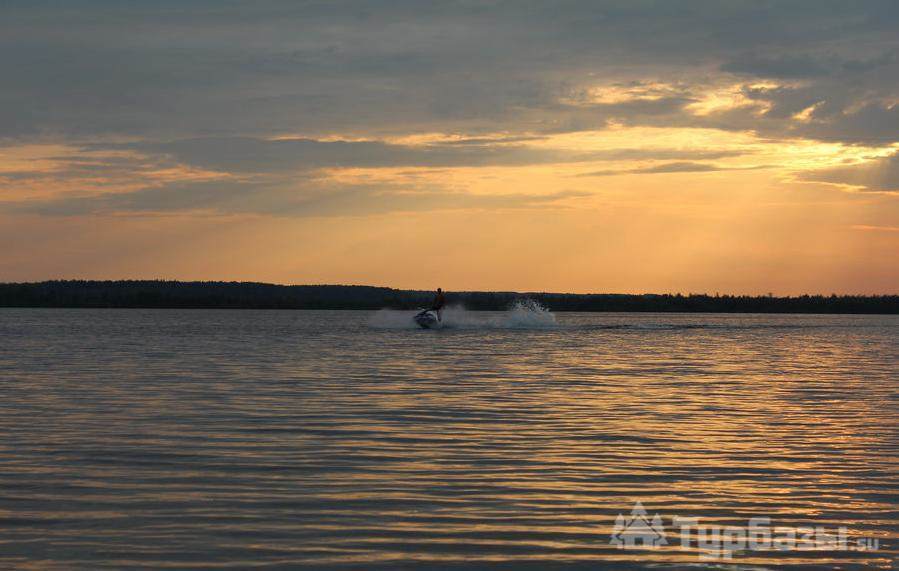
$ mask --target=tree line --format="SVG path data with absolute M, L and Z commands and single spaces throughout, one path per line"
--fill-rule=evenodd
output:
M 0 307 L 141 308 L 234 308 L 257 309 L 412 309 L 425 306 L 431 301 L 434 292 L 355 285 L 280 285 L 251 282 L 191 282 L 156 280 L 95 281 L 91 280 L 56 280 L 31 283 L 0 283 Z M 505 310 L 522 297 L 532 299 L 554 311 L 615 312 L 723 312 L 746 313 L 834 313 L 899 314 L 899 295 L 806 295 L 785 297 L 765 296 L 689 294 L 579 294 L 535 292 L 450 292 L 447 296 L 448 305 L 459 304 L 471 310 Z

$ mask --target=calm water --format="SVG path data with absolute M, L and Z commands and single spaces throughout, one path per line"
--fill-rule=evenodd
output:
M 407 328 L 409 314 L 362 312 L 0 309 L 0 569 L 246 568 L 620 568 L 733 565 L 746 567 L 891 568 L 899 548 L 899 316 L 743 316 L 631 314 L 561 314 L 555 317 L 535 312 L 448 315 L 455 328 L 433 332 Z M 698 559 L 708 546 L 681 547 L 678 535 L 659 549 L 618 549 L 609 542 L 618 513 L 629 515 L 636 499 L 668 527 L 673 516 L 698 517 L 701 524 L 745 526 L 750 517 L 769 516 L 773 526 L 848 528 L 849 539 L 879 538 L 879 550 L 738 551 L 729 562 Z

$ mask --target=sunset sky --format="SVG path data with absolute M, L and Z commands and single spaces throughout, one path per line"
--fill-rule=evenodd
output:
M 0 281 L 143 278 L 370 284 L 397 287 L 572 292 L 899 293 L 899 1 L 720 2 L 403 2 L 170 1 L 134 2 L 6 0 L 0 11 Z

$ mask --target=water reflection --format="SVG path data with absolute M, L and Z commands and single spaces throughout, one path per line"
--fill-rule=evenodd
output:
M 0 487 L 0 565 L 75 568 L 250 566 L 256 564 L 383 567 L 503 563 L 542 568 L 549 562 L 625 565 L 696 563 L 698 551 L 669 544 L 656 551 L 618 550 L 608 542 L 617 514 L 629 512 L 635 500 L 665 516 L 699 517 L 708 524 L 744 525 L 750 517 L 769 516 L 780 526 L 848 526 L 851 537 L 879 537 L 880 550 L 872 553 L 822 551 L 738 553 L 733 561 L 742 565 L 857 566 L 887 567 L 897 554 L 897 490 L 899 318 L 877 316 L 723 316 L 562 314 L 556 327 L 502 329 L 499 318 L 439 332 L 371 327 L 366 313 L 347 312 L 70 310 L 3 310 L 0 326 Z

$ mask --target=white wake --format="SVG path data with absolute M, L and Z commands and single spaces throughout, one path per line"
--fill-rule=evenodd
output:
M 557 327 L 556 317 L 552 312 L 532 299 L 517 300 L 508 310 L 500 313 L 470 311 L 460 306 L 452 306 L 443 309 L 441 329 L 545 329 Z M 418 325 L 413 321 L 413 317 L 419 310 L 406 311 L 386 309 L 381 309 L 373 314 L 369 321 L 369 326 L 380 329 L 419 329 Z

